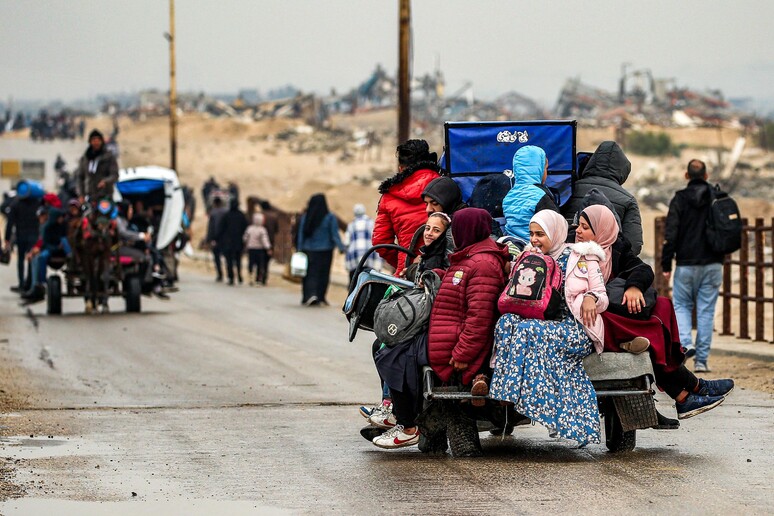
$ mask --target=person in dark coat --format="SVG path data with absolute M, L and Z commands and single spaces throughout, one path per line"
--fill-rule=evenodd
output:
M 297 250 L 306 254 L 308 258 L 308 267 L 303 282 L 301 303 L 306 306 L 327 305 L 326 295 L 330 280 L 330 272 L 333 256 L 333 250 L 337 248 L 343 253 L 347 250 L 340 238 L 337 219 L 329 210 L 323 193 L 311 195 L 305 212 L 300 218 L 296 243 Z
M 570 221 L 574 221 L 577 216 L 583 208 L 584 197 L 594 188 L 598 189 L 611 202 L 620 221 L 622 233 L 631 244 L 634 254 L 639 256 L 643 244 L 642 227 L 640 211 L 635 197 L 622 187 L 631 172 L 631 164 L 618 144 L 613 141 L 603 141 L 591 157 L 575 183 L 573 194 L 561 209 L 561 213 Z
M 689 162 L 685 177 L 689 181 L 686 188 L 677 192 L 671 201 L 666 220 L 661 262 L 664 277 L 669 281 L 672 273 L 672 260 L 676 259 L 673 288 L 673 298 L 680 334 L 680 342 L 687 350 L 687 354 L 694 357 L 694 371 L 699 372 L 709 372 L 708 363 L 712 339 L 715 308 L 722 280 L 722 266 L 725 256 L 712 250 L 708 241 L 705 230 L 712 200 L 711 186 L 707 181 L 706 165 L 702 161 L 693 159 Z M 696 309 L 697 333 L 694 349 L 692 335 L 692 315 Z
M 683 365 L 685 357 L 679 341 L 678 324 L 670 298 L 659 296 L 651 316 L 644 320 L 629 318 L 606 311 L 602 313 L 605 334 L 604 351 L 621 352 L 620 343 L 629 342 L 636 338 L 645 338 L 649 343 L 648 350 L 657 383 L 666 393 L 676 401 L 676 408 L 679 420 L 700 414 L 721 404 L 735 385 L 732 379 L 710 380 L 699 379 Z M 606 281 L 619 277 L 625 280 L 625 299 L 630 312 L 639 312 L 644 304 L 643 294 L 654 281 L 653 269 L 634 254 L 628 241 L 624 238 L 618 238 L 611 248 L 611 269 Z M 670 421 L 659 414 L 659 425 Z
M 217 239 L 223 217 L 227 211 L 223 205 L 223 201 L 220 197 L 216 197 L 213 201 L 212 208 L 209 214 L 209 218 L 208 222 L 206 240 L 209 244 L 213 256 L 213 260 L 216 270 L 216 281 L 220 282 L 223 278 L 222 262 L 223 256 L 222 251 Z
M 16 196 L 10 203 L 6 213 L 7 219 L 5 231 L 5 250 L 10 252 L 12 245 L 16 245 L 17 257 L 17 270 L 18 284 L 10 288 L 15 292 L 23 292 L 31 285 L 31 273 L 28 267 L 25 275 L 25 257 L 38 240 L 40 229 L 37 211 L 41 204 L 39 199 L 29 196 Z
M 112 199 L 114 186 L 118 179 L 118 166 L 116 158 L 106 147 L 104 137 L 101 132 L 95 129 L 89 135 L 89 146 L 80 160 L 76 173 L 76 181 L 77 191 L 81 202 L 88 196 L 93 202 L 103 198 Z
M 243 235 L 248 225 L 245 214 L 239 208 L 238 198 L 232 198 L 230 201 L 230 208 L 223 216 L 219 224 L 219 228 L 215 239 L 225 259 L 229 285 L 234 285 L 234 269 L 236 269 L 236 275 L 239 283 L 243 284 L 243 279 L 241 271 L 241 257 L 243 249 Z

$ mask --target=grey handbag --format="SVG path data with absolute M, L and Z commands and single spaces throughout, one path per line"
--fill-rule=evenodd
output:
M 390 347 L 410 339 L 425 329 L 429 321 L 430 312 L 440 284 L 440 278 L 432 271 L 424 271 L 420 277 L 420 286 L 404 290 L 395 291 L 382 300 L 376 308 L 374 315 L 374 332 L 378 340 Z

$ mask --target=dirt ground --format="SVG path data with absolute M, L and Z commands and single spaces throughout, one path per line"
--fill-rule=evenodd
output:
M 319 134 L 296 120 L 281 119 L 256 122 L 234 119 L 215 118 L 198 114 L 185 114 L 179 120 L 177 161 L 181 182 L 192 187 L 197 195 L 197 219 L 193 226 L 195 242 L 203 235 L 205 224 L 200 192 L 201 185 L 212 175 L 223 185 L 232 180 L 239 185 L 242 198 L 253 195 L 266 199 L 285 211 L 302 211 L 310 195 L 317 192 L 325 193 L 331 209 L 344 220 L 351 218 L 354 203 L 363 203 L 374 214 L 379 196 L 377 190 L 378 183 L 395 172 L 394 137 L 395 113 L 391 109 L 348 116 L 335 116 L 329 126 L 335 133 Z M 712 163 L 717 161 L 717 147 L 730 149 L 739 134 L 738 130 L 696 129 L 667 129 L 675 143 L 689 146 L 680 156 L 658 157 L 629 156 L 633 167 L 626 187 L 640 199 L 645 235 L 645 255 L 653 255 L 653 219 L 665 215 L 668 201 L 674 189 L 682 186 L 685 163 L 693 157 Z M 138 121 L 122 118 L 118 120 L 120 131 L 121 166 L 169 165 L 168 119 L 160 117 Z M 577 149 L 592 150 L 604 140 L 615 139 L 612 128 L 579 128 Z M 749 217 L 772 217 L 774 210 L 768 199 L 745 201 L 740 202 L 743 215 Z M 380 143 L 367 150 L 353 141 L 345 143 L 353 132 L 368 130 L 384 135 Z M 435 132 L 422 135 L 440 155 L 443 146 L 442 127 Z M 761 167 L 771 161 L 770 157 L 749 148 L 744 157 Z M 88 124 L 109 132 L 112 126 L 110 118 L 101 117 Z M 654 207 L 643 201 L 650 197 L 657 198 Z

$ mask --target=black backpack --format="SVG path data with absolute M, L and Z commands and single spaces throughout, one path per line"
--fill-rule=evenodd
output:
M 486 175 L 477 182 L 469 198 L 468 203 L 470 207 L 485 209 L 493 217 L 493 224 L 492 233 L 498 237 L 503 235 L 501 228 L 505 223 L 502 204 L 505 197 L 512 187 L 513 176 L 511 172 L 507 171 L 509 173 L 492 174 Z
M 706 235 L 709 246 L 715 252 L 719 254 L 730 254 L 741 248 L 741 243 L 743 224 L 740 212 L 736 202 L 725 192 L 720 189 L 719 184 L 710 188 L 711 202 L 706 223 Z

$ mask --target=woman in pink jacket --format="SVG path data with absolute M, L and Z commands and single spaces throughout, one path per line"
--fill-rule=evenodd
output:
M 529 227 L 531 250 L 550 256 L 555 260 L 563 278 L 561 292 L 566 301 L 557 320 L 527 319 L 514 314 L 505 314 L 499 319 L 495 332 L 495 350 L 493 358 L 493 374 L 489 394 L 491 398 L 513 403 L 517 412 L 547 427 L 550 435 L 576 440 L 582 446 L 600 442 L 599 415 L 596 394 L 581 361 L 594 350 L 601 352 L 604 331 L 600 313 L 606 309 L 608 302 L 600 263 L 607 257 L 602 248 L 592 241 L 576 247 L 565 244 L 568 230 L 566 221 L 561 215 L 550 210 L 542 210 L 532 217 Z M 613 226 L 617 235 L 617 226 L 613 217 Z

